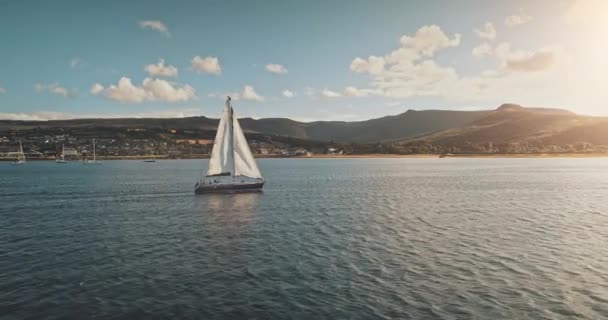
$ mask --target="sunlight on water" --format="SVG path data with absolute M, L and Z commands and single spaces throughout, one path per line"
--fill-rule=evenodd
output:
M 194 196 L 192 187 L 206 166 L 202 161 L 160 161 L 147 165 L 134 161 L 106 161 L 102 167 L 34 162 L 18 167 L 0 164 L 0 193 L 3 197 L 0 224 L 0 314 L 13 318 L 45 318 L 51 314 L 59 318 L 165 317 L 170 318 L 413 318 L 505 318 L 598 319 L 608 317 L 608 163 L 603 159 L 336 159 L 274 160 L 266 159 L 258 161 L 267 181 L 263 194 L 208 195 Z

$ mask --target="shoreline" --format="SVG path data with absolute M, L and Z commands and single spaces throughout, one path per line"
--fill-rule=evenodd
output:
M 271 155 L 256 155 L 255 158 L 260 159 L 359 159 L 382 158 L 601 158 L 608 157 L 608 153 L 546 153 L 524 154 L 481 154 L 452 154 L 448 155 L 430 154 L 358 154 L 336 155 L 322 154 L 307 156 L 293 156 Z M 97 159 L 102 161 L 121 160 L 135 160 L 139 161 L 150 160 L 177 160 L 200 159 L 209 159 L 209 155 L 192 155 L 183 157 L 141 156 L 114 156 L 102 157 L 98 156 Z M 55 158 L 29 158 L 28 161 L 55 161 Z M 11 162 L 16 159 L 0 159 L 0 162 Z M 76 163 L 82 162 L 82 159 L 67 161 Z

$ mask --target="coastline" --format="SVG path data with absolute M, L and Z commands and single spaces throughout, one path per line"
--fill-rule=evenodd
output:
M 546 153 L 524 154 L 499 154 L 501 153 L 489 154 L 479 153 L 477 154 L 453 154 L 449 155 L 429 154 L 352 154 L 342 155 L 320 154 L 308 156 L 293 156 L 271 155 L 255 155 L 255 158 L 262 159 L 355 159 L 378 158 L 601 158 L 608 157 L 608 153 Z M 204 155 L 191 155 L 179 157 L 155 156 L 98 156 L 97 159 L 102 161 L 119 160 L 132 160 L 141 161 L 153 159 L 157 161 L 162 160 L 209 159 L 209 155 Z M 28 158 L 27 161 L 55 161 L 55 158 Z M 0 162 L 7 162 L 14 161 L 14 159 L 6 159 L 2 158 Z M 80 158 L 79 160 L 67 160 L 74 163 L 83 162 Z

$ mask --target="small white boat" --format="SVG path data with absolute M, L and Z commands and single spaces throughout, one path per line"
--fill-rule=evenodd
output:
M 198 181 L 195 186 L 195 193 L 199 194 L 208 193 L 261 192 L 265 182 L 258 167 L 232 107 L 230 97 L 228 97 L 219 123 L 209 164 L 207 174 Z
M 56 159 L 56 161 L 54 162 L 62 164 L 66 164 L 68 161 L 65 160 L 65 148 L 63 144 L 62 145 L 62 152 L 61 157 L 60 159 Z
M 26 159 L 25 155 L 23 151 L 22 143 L 20 140 L 19 145 L 19 149 L 16 161 L 10 163 L 14 165 L 19 165 L 24 164 L 26 163 Z
M 93 159 L 91 160 L 85 160 L 83 163 L 86 165 L 100 165 L 103 163 L 100 161 L 96 160 L 96 154 L 95 139 L 93 139 Z

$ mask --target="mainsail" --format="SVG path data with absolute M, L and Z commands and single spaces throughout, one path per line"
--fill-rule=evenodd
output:
M 229 99 L 226 104 L 219 123 L 211 156 L 209 163 L 209 168 L 207 174 L 208 176 L 219 175 L 234 175 L 234 160 L 233 143 L 232 116 L 232 112 Z

